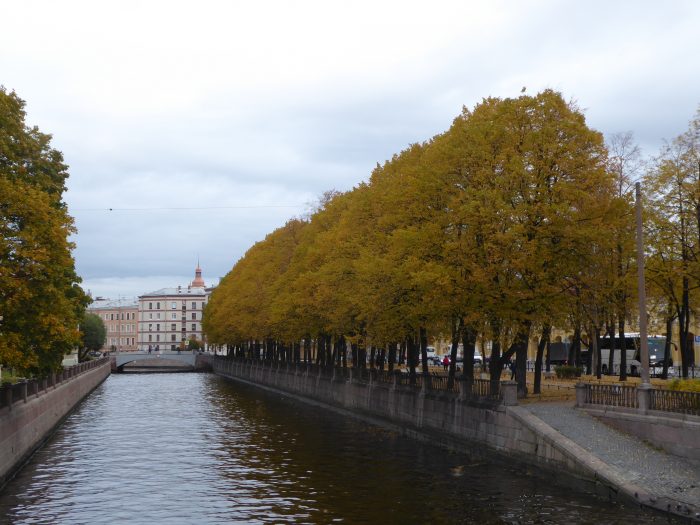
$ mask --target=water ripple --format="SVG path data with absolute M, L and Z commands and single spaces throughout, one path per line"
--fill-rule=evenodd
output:
M 0 522 L 17 524 L 194 523 L 582 523 L 653 523 L 659 518 L 552 487 L 538 478 L 408 440 L 393 433 L 204 374 L 113 375 L 72 414 L 52 438 L 0 495 Z

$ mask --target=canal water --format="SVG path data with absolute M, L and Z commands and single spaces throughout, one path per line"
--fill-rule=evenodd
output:
M 625 508 L 553 486 L 545 479 L 529 476 L 512 469 L 442 450 L 336 414 L 246 386 L 228 382 L 210 374 L 127 374 L 111 376 L 69 417 L 55 435 L 0 494 L 0 522 L 25 524 L 161 523 L 165 524 L 234 523 L 377 523 L 384 524 L 475 523 L 638 524 L 668 522 L 664 518 L 632 508 Z

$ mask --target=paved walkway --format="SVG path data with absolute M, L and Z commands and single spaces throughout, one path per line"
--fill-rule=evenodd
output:
M 623 478 L 653 493 L 671 498 L 696 506 L 700 505 L 700 464 L 674 456 L 654 448 L 631 435 L 615 430 L 582 411 L 574 408 L 573 403 L 535 403 L 522 406 L 565 436 L 590 452 L 612 467 L 616 468 Z

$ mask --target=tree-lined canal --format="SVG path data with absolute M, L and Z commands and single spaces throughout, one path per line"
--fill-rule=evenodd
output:
M 8 523 L 332 523 L 666 523 L 666 518 L 619 506 L 551 486 L 546 480 L 410 440 L 388 431 L 248 387 L 230 383 L 210 374 L 111 375 L 73 414 L 0 495 L 0 519 Z

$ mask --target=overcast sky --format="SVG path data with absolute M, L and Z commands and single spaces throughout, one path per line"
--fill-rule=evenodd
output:
M 535 1 L 431 2 L 172 1 L 0 1 L 0 83 L 27 101 L 28 123 L 54 135 L 53 146 L 62 151 L 71 170 L 66 198 L 79 231 L 74 240 L 77 270 L 94 296 L 129 297 L 190 281 L 199 256 L 207 284 L 218 282 L 251 245 L 293 216 L 303 214 L 320 193 L 329 189 L 347 190 L 368 177 L 373 167 L 408 146 L 446 130 L 463 105 L 472 107 L 486 96 L 509 97 L 553 87 L 583 107 L 590 126 L 606 134 L 631 130 L 646 154 L 656 154 L 664 141 L 683 132 L 700 104 L 700 1 Z

